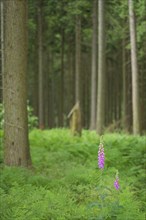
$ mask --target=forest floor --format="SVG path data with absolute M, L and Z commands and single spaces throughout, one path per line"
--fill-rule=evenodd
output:
M 88 219 L 97 220 L 145 220 L 146 202 L 146 176 L 145 172 L 146 162 L 145 154 L 146 150 L 146 137 L 118 134 L 105 134 L 103 138 L 104 142 L 105 158 L 105 167 L 103 171 L 99 170 L 97 162 L 97 158 L 99 139 L 95 132 L 87 131 L 83 131 L 82 137 L 72 137 L 68 129 L 53 129 L 44 131 L 36 130 L 30 131 L 30 141 L 33 169 L 29 170 L 21 168 L 12 168 L 4 166 L 2 155 L 0 159 L 1 164 L 0 193 L 0 220 L 84 220 Z M 115 176 L 117 169 L 119 173 L 120 190 L 116 190 L 114 187 Z

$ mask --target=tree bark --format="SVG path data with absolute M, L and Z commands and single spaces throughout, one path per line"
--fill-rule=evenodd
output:
M 126 47 L 125 37 L 122 42 L 122 74 L 123 78 L 122 76 L 123 85 L 122 92 L 123 90 L 122 97 L 123 104 L 122 107 L 122 126 L 124 130 L 128 130 L 129 126 L 128 125 L 128 88 L 127 90 L 128 84 L 128 72 L 126 66 L 127 66 L 126 63 L 126 54 L 125 45 Z
M 27 7 L 26 9 L 27 4 L 26 0 L 19 1 L 5 1 L 5 36 L 5 48 L 4 55 L 5 59 L 4 76 L 4 107 L 5 111 L 4 118 L 4 161 L 6 165 L 13 166 L 27 166 L 31 165 L 31 161 L 29 149 L 28 133 L 27 104 L 27 86 L 26 82 L 27 70 Z
M 81 62 L 81 19 L 80 15 L 76 15 L 76 44 L 75 42 L 76 46 L 75 44 L 76 48 L 75 61 L 75 98 L 76 102 L 79 101 L 80 101 L 80 78 Z
M 45 128 L 48 128 L 49 122 L 49 91 L 50 93 L 49 88 L 49 83 L 50 67 L 50 59 L 49 50 L 46 49 L 48 48 L 45 48 L 43 54 L 43 62 L 44 60 L 43 64 L 46 68 L 44 70 L 44 80 L 45 78 L 44 87 L 45 88 L 44 95 L 44 102 L 45 100 L 44 107 L 44 120 Z
M 90 128 L 91 130 L 95 130 L 96 128 L 96 109 L 97 93 L 96 89 L 97 83 L 96 69 L 97 63 L 97 11 L 98 1 L 96 0 L 94 0 L 93 5 L 93 26 L 92 43 L 92 58 L 91 75 L 91 100 L 90 123 Z
M 140 108 L 139 101 L 139 86 L 138 69 L 137 56 L 136 39 L 136 35 L 135 20 L 133 4 L 133 0 L 128 0 L 129 6 L 129 22 L 130 34 L 131 52 L 131 59 L 132 77 L 132 101 L 133 119 L 133 132 L 136 136 L 136 134 L 140 134 L 141 131 L 140 126 L 140 121 L 139 106 Z
M 61 42 L 61 71 L 60 86 L 60 95 L 59 93 L 60 98 L 59 101 L 60 99 L 59 104 L 60 102 L 59 111 L 59 124 L 62 128 L 64 125 L 64 47 L 65 35 L 64 30 L 62 27 L 61 34 L 61 39 L 62 37 Z
M 44 88 L 43 71 L 43 47 L 42 30 L 42 0 L 39 0 L 38 5 L 38 74 L 39 86 L 38 84 L 39 89 L 38 93 L 40 94 L 38 94 L 39 100 L 39 128 L 42 129 L 44 128 L 44 93 L 43 86 Z
M 56 103 L 55 88 L 55 78 L 53 70 L 54 66 L 54 55 L 51 49 L 50 48 L 49 55 L 50 64 L 49 68 L 50 76 L 49 83 L 50 87 L 49 92 L 49 119 L 48 117 L 49 123 L 49 128 L 51 128 L 55 127 L 55 121 L 56 115 L 55 108 Z
M 97 125 L 96 130 L 97 128 L 97 133 L 100 134 L 103 132 L 104 121 L 105 115 L 105 17 L 104 13 L 105 1 L 103 0 L 99 0 L 98 3 L 98 85 L 97 104 Z

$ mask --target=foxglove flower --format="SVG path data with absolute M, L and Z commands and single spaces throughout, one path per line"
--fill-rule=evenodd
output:
M 117 170 L 116 177 L 116 178 L 114 182 L 114 186 L 116 190 L 119 190 L 120 186 L 119 185 L 119 181 L 118 172 Z
M 104 152 L 104 147 L 102 143 L 100 143 L 98 153 L 98 165 L 99 169 L 103 169 L 104 167 L 104 159 L 105 161 Z

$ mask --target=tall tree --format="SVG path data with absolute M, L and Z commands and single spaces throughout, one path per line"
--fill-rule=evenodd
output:
M 39 86 L 39 93 L 38 91 L 39 99 L 39 128 L 43 129 L 44 127 L 44 85 L 43 68 L 43 47 L 42 30 L 42 0 L 39 0 L 38 3 L 38 9 L 37 7 L 38 11 L 38 76 L 39 82 L 38 80 Z
M 27 4 L 26 0 L 19 1 L 4 1 L 5 11 L 5 49 L 4 54 L 5 62 L 4 73 L 4 107 L 5 111 L 4 118 L 4 148 L 5 146 L 4 159 L 6 165 L 13 166 L 29 166 L 31 163 L 29 148 L 28 134 L 27 115 L 27 87 L 26 83 L 27 65 Z
M 59 115 L 59 125 L 62 127 L 64 124 L 64 116 L 63 118 L 64 114 L 64 51 L 65 47 L 64 49 L 65 45 L 65 34 L 64 29 L 62 26 L 61 33 L 61 75 L 60 79 L 61 77 L 60 82 L 60 104 L 59 108 L 60 106 Z
M 101 134 L 103 130 L 105 114 L 105 11 L 104 13 L 105 7 L 105 0 L 98 0 L 98 84 L 97 103 L 97 123 L 96 127 L 98 135 L 99 134 Z
M 126 66 L 126 51 L 125 47 L 126 43 L 125 40 L 125 36 L 123 37 L 122 46 L 122 64 L 123 64 L 122 68 L 123 76 L 123 119 L 122 124 L 123 122 L 123 128 L 126 129 L 128 128 L 127 121 L 127 103 L 128 99 L 127 92 L 127 81 Z
M 92 58 L 91 75 L 91 103 L 90 120 L 90 128 L 91 130 L 96 129 L 96 104 L 97 98 L 96 93 L 96 89 L 97 83 L 96 85 L 97 78 L 96 74 L 97 58 L 97 10 L 98 2 L 99 1 L 95 0 L 93 2 L 93 26 L 92 43 Z
M 75 45 L 76 49 L 75 54 L 76 52 L 75 57 L 75 98 L 76 102 L 79 101 L 80 101 L 80 79 L 81 63 L 81 17 L 80 15 L 76 15 L 76 40 Z
M 135 134 L 139 134 L 140 132 L 140 118 L 139 109 L 140 105 L 139 100 L 139 86 L 138 69 L 137 56 L 136 39 L 136 30 L 135 25 L 136 27 L 135 21 L 134 8 L 133 4 L 133 0 L 128 0 L 129 12 L 129 22 L 130 34 L 131 52 L 131 59 L 132 77 L 132 101 L 133 119 L 133 133 Z

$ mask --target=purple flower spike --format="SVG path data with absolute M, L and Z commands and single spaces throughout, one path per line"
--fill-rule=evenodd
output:
M 114 186 L 116 190 L 119 190 L 120 186 L 119 185 L 119 181 L 118 172 L 117 170 L 116 177 L 116 178 L 114 182 Z
M 98 165 L 99 169 L 103 169 L 104 167 L 104 158 L 105 160 L 104 153 L 104 147 L 102 143 L 100 143 L 98 153 Z
M 116 190 L 119 190 L 119 180 L 117 178 L 114 183 L 114 186 Z

